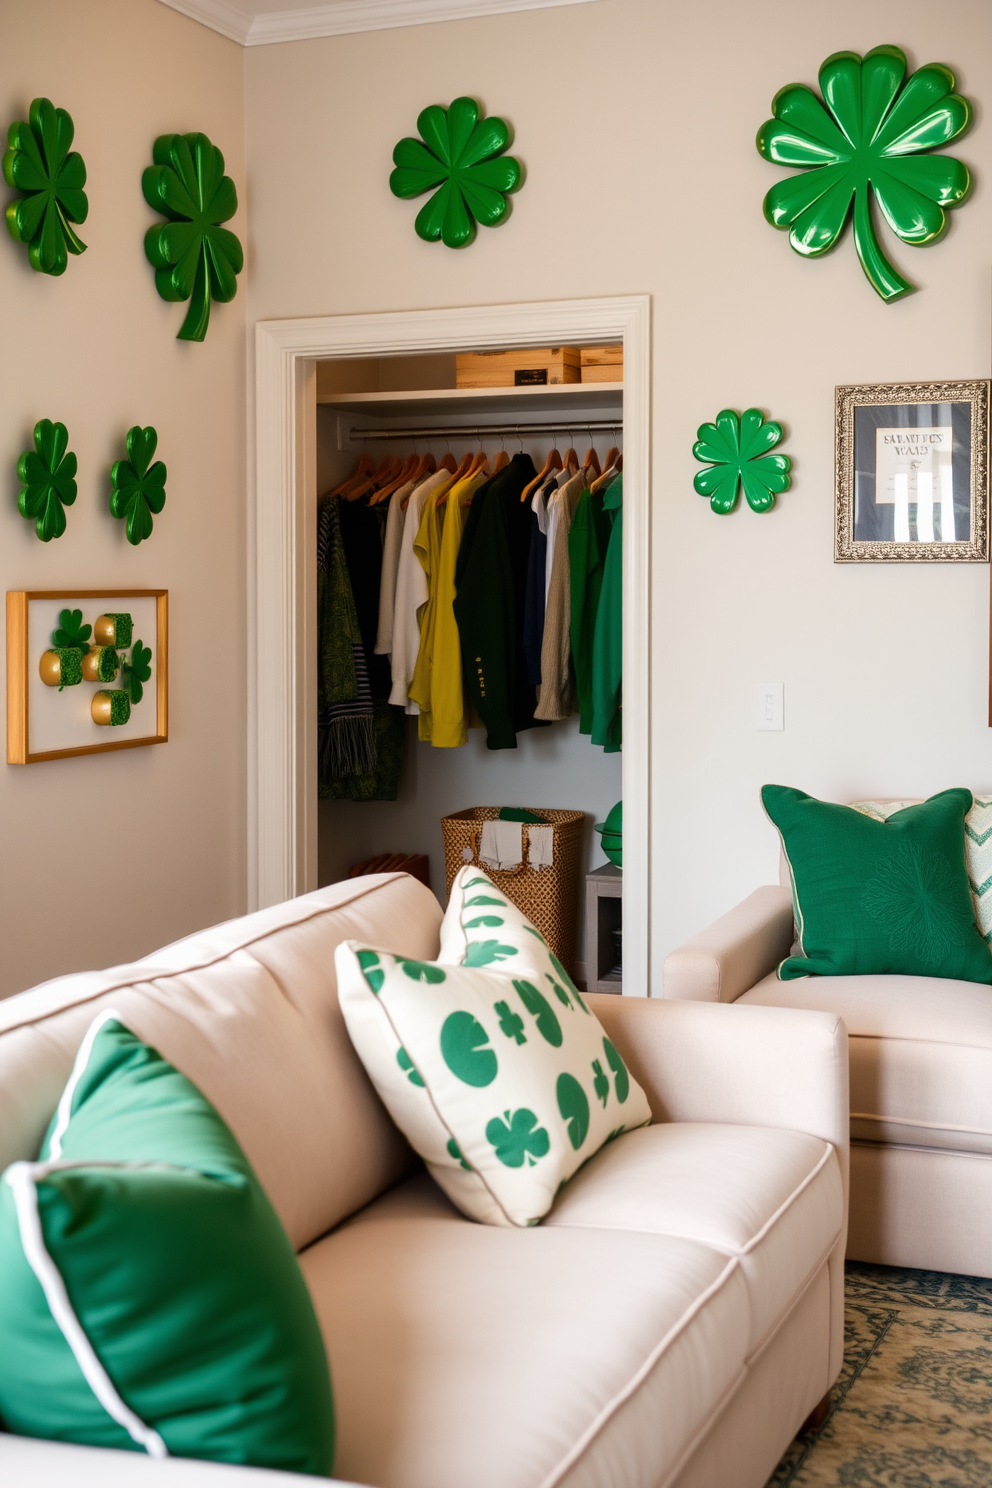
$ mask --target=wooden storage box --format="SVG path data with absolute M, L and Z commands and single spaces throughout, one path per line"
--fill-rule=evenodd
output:
M 581 382 L 586 383 L 623 383 L 623 349 L 622 344 L 581 348 Z
M 579 348 L 561 346 L 456 354 L 456 387 L 461 388 L 489 388 L 577 383 L 581 382 L 581 365 Z

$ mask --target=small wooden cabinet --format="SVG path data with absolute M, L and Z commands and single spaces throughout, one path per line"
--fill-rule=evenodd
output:
M 610 863 L 586 874 L 586 946 L 587 990 L 591 992 L 621 994 L 622 990 L 621 958 L 614 932 L 622 930 L 622 870 Z

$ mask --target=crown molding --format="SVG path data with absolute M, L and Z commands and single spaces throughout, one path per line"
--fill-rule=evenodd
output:
M 230 0 L 160 0 L 164 4 L 245 46 L 276 44 L 350 33 L 372 31 L 574 4 L 594 3 L 598 0 L 326 0 L 322 3 L 290 10 L 263 12 L 251 17 Z

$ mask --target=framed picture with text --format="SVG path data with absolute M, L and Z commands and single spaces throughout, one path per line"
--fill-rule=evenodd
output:
M 967 381 L 847 386 L 837 387 L 835 437 L 836 479 L 835 562 L 988 562 L 989 381 Z

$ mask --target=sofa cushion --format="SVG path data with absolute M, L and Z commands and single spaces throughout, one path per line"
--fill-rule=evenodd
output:
M 576 1227 L 497 1228 L 466 1223 L 426 1175 L 408 1181 L 299 1257 L 323 1331 L 335 1388 L 338 1425 L 335 1471 L 346 1478 L 387 1488 L 523 1488 L 569 1482 L 654 1485 L 663 1481 L 742 1375 L 749 1328 L 748 1294 L 738 1262 L 717 1249 L 684 1238 Z
M 387 1109 L 449 1197 L 466 1215 L 492 1225 L 532 1225 L 546 1214 L 560 1188 L 603 1144 L 652 1119 L 647 1099 L 599 1022 L 571 983 L 528 970 L 516 977 L 484 967 L 413 960 L 349 941 L 335 951 L 341 1005 L 353 1043 Z M 546 958 L 546 949 L 534 932 L 526 936 Z
M 843 1230 L 844 1206 L 840 1168 L 834 1148 L 817 1138 L 794 1131 L 715 1124 L 665 1123 L 629 1134 L 594 1157 L 560 1196 L 544 1225 L 635 1231 L 691 1239 L 739 1260 L 748 1288 L 751 1310 L 748 1355 L 754 1354 L 782 1318 L 809 1279 L 818 1271 Z
M 980 984 L 942 979 L 889 976 L 820 977 L 783 984 L 772 973 L 739 999 L 743 1003 L 821 1010 L 841 1016 L 849 1032 L 851 1140 L 894 1143 L 992 1155 L 992 990 Z
M 244 1155 L 217 1113 L 190 1082 L 116 1020 L 111 1009 L 98 1015 L 85 1037 L 37 1163 L 14 1162 L 0 1179 L 0 1356 L 9 1367 L 0 1368 L 0 1412 L 7 1427 L 20 1433 L 167 1456 L 203 1458 L 327 1476 L 333 1457 L 333 1412 L 324 1347 L 295 1253 Z
M 0 1170 L 16 1159 L 34 1160 L 86 1029 L 102 1006 L 115 1006 L 130 1028 L 198 1086 L 231 1128 L 269 1196 L 295 1247 L 299 1248 L 371 1200 L 411 1167 L 412 1153 L 385 1113 L 350 1044 L 337 1001 L 333 951 L 340 941 L 352 936 L 372 939 L 409 956 L 437 955 L 441 909 L 430 891 L 407 875 L 383 875 L 343 882 L 189 937 L 128 966 L 61 978 L 0 1003 Z

